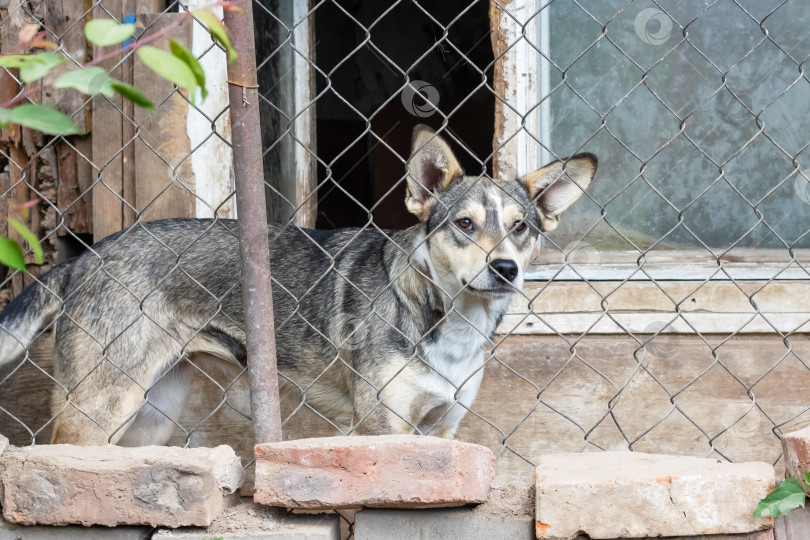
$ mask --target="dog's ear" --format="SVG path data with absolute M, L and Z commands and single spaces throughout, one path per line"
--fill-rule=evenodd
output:
M 588 153 L 584 153 L 573 156 L 562 161 L 556 161 L 518 179 L 536 205 L 540 216 L 541 224 L 541 230 L 545 232 L 554 230 L 559 223 L 561 214 L 577 200 L 585 191 L 591 182 L 597 169 L 598 161 L 595 155 Z
M 406 208 L 422 221 L 427 220 L 431 210 L 437 199 L 436 194 L 440 193 L 446 189 L 454 179 L 462 177 L 463 172 L 448 143 L 432 129 L 424 125 L 417 125 L 414 129 L 412 137 L 411 154 L 407 166 Z

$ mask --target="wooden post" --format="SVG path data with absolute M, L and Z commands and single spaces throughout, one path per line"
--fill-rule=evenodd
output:
M 539 55 L 529 41 L 536 46 L 539 40 L 537 6 L 533 0 L 507 0 L 502 2 L 490 1 L 490 20 L 493 52 L 496 60 L 494 72 L 494 91 L 500 98 L 495 101 L 495 131 L 493 145 L 495 152 L 493 159 L 493 177 L 501 179 L 511 179 L 540 167 L 540 147 L 532 136 L 538 137 L 538 77 Z
M 298 209 L 295 218 L 296 226 L 314 228 L 317 216 L 317 198 L 313 194 L 317 184 L 316 109 L 313 99 L 316 94 L 315 79 L 315 71 L 312 66 L 315 60 L 314 21 L 307 17 L 311 4 L 309 0 L 293 0 L 293 24 L 297 24 L 293 33 L 293 41 L 298 52 L 294 52 L 294 95 L 296 118 L 294 124 L 294 132 L 297 140 L 294 153 L 296 177 L 295 194 L 295 202 Z
M 93 226 L 94 240 L 97 241 L 123 228 L 123 157 L 122 152 L 123 142 L 122 99 L 118 93 L 111 99 L 98 94 L 93 100 L 92 123 L 93 127 L 92 148 L 92 155 L 95 177 L 100 180 L 93 189 Z M 123 70 L 119 59 L 111 59 L 100 64 L 113 78 L 123 79 Z M 120 21 L 123 16 L 123 0 L 107 0 L 104 4 L 105 9 Z M 93 18 L 109 18 L 104 9 L 98 7 L 93 10 Z M 94 47 L 94 56 L 101 54 L 100 47 Z

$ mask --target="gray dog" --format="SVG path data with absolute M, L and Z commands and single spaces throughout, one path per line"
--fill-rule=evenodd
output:
M 269 225 L 278 360 L 284 398 L 300 401 L 304 389 L 308 405 L 359 434 L 424 433 L 451 438 L 475 398 L 483 375 L 484 351 L 506 310 L 513 292 L 523 287 L 523 275 L 540 232 L 555 229 L 563 211 L 578 199 L 591 182 L 597 166 L 596 156 L 583 154 L 552 163 L 515 181 L 501 182 L 464 175 L 449 145 L 435 131 L 420 125 L 414 131 L 408 168 L 406 206 L 421 222 L 405 230 L 349 229 L 319 231 Z M 175 219 L 145 223 L 108 237 L 76 259 L 57 266 L 14 300 L 0 315 L 0 365 L 14 361 L 43 329 L 53 324 L 56 344 L 54 377 L 63 386 L 55 391 L 53 443 L 142 445 L 166 443 L 188 393 L 194 368 L 241 370 L 246 361 L 236 223 L 228 220 Z

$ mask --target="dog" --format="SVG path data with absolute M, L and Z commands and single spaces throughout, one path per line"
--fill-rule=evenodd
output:
M 522 289 L 525 271 L 540 233 L 555 229 L 563 212 L 583 194 L 597 170 L 597 156 L 582 153 L 507 182 L 465 175 L 446 139 L 426 126 L 415 127 L 406 178 L 406 207 L 420 222 L 404 230 L 353 229 L 313 230 L 269 224 L 277 353 L 282 399 L 306 404 L 354 434 L 420 433 L 452 438 L 478 392 L 484 369 L 484 352 L 509 305 L 511 296 Z M 54 377 L 59 385 L 53 396 L 53 443 L 142 445 L 166 443 L 175 428 L 195 370 L 224 369 L 239 372 L 247 365 L 236 222 L 232 220 L 171 219 L 144 223 L 105 238 L 77 258 L 54 267 L 9 304 L 0 314 L 0 365 L 14 362 L 37 335 L 52 328 L 55 340 Z

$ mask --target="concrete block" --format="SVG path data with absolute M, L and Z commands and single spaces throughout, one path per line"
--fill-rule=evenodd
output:
M 123 448 L 114 446 L 86 447 L 67 445 L 42 445 L 29 447 L 8 447 L 0 458 L 0 483 L 3 487 L 2 505 L 4 518 L 8 521 L 25 525 L 143 525 L 176 527 L 186 525 L 208 525 L 223 510 L 238 501 L 238 490 L 245 477 L 239 459 L 230 447 L 188 449 L 164 447 Z
M 534 520 L 526 517 L 503 517 L 483 519 L 470 516 L 468 510 L 456 508 L 444 509 L 404 510 L 390 509 L 365 509 L 358 512 L 355 523 L 355 540 L 411 540 L 415 539 L 446 540 L 493 540 L 498 539 L 521 540 L 530 540 L 534 538 Z
M 666 540 L 774 540 L 773 530 L 769 530 L 751 533 L 739 534 L 732 534 L 688 536 L 667 537 Z M 661 540 L 661 537 L 647 537 L 641 540 Z M 577 537 L 577 540 L 590 540 L 590 538 L 586 536 Z M 624 540 L 622 539 L 611 539 L 614 540 Z
M 772 528 L 773 518 L 754 518 L 752 514 L 757 504 L 776 485 L 772 465 L 764 463 L 733 464 L 714 459 L 646 454 L 634 452 L 595 452 L 591 453 L 550 455 L 539 458 L 536 473 L 536 532 L 539 539 L 569 540 L 584 532 L 593 539 L 638 538 L 664 536 L 689 536 L 750 533 Z
M 225 511 L 207 528 L 187 528 L 172 530 L 161 529 L 154 534 L 153 540 L 209 540 L 220 537 L 230 540 L 341 540 L 339 518 L 335 513 L 323 514 L 294 514 L 286 510 L 262 506 L 251 502 L 232 507 Z
M 256 460 L 255 501 L 267 505 L 294 508 L 326 509 L 337 508 L 381 507 L 416 508 L 456 506 L 486 501 L 495 473 L 495 457 L 488 447 L 433 437 L 406 435 L 369 437 L 358 436 L 305 439 L 257 445 L 255 449 Z
M 128 526 L 115 528 L 99 527 L 65 526 L 61 527 L 53 526 L 26 526 L 8 523 L 0 518 L 0 540 L 147 540 L 151 538 L 152 529 L 147 527 L 132 527 Z
M 810 539 L 810 508 L 798 508 L 791 511 L 786 515 L 777 517 L 775 521 L 774 534 L 776 540 L 805 540 Z
M 355 517 L 355 540 L 411 540 L 417 538 L 436 540 L 493 540 L 497 539 L 528 540 L 535 538 L 534 501 L 534 486 L 508 484 L 492 488 L 487 502 L 473 507 L 418 510 L 368 509 L 360 510 Z

